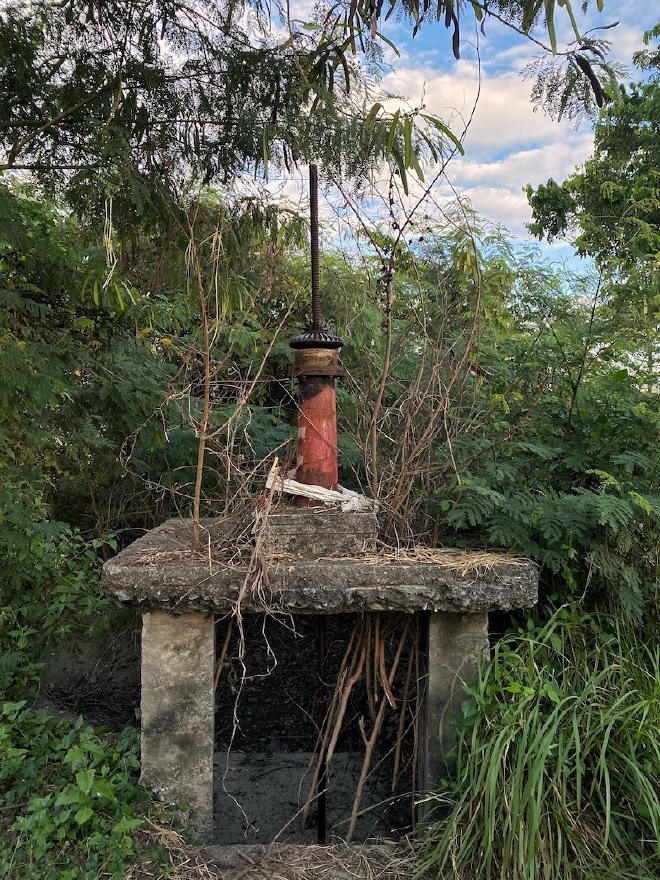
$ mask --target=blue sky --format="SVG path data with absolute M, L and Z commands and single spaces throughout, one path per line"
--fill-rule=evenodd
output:
M 593 125 L 590 119 L 554 121 L 531 101 L 532 80 L 523 78 L 522 71 L 543 52 L 529 40 L 489 17 L 485 24 L 485 36 L 477 31 L 467 0 L 461 30 L 461 59 L 457 62 L 452 54 L 451 35 L 442 22 L 425 23 L 413 41 L 411 21 L 391 19 L 381 27 L 384 34 L 398 47 L 399 57 L 384 44 L 385 62 L 382 80 L 374 87 L 372 99 L 383 102 L 388 113 L 401 106 L 418 107 L 423 96 L 426 108 L 460 134 L 473 107 L 480 81 L 479 101 L 464 142 L 465 156 L 454 156 L 447 170 L 448 181 L 436 186 L 421 211 L 440 219 L 442 210 L 457 197 L 468 200 L 484 221 L 505 228 L 514 242 L 527 246 L 534 241 L 548 260 L 578 272 L 590 270 L 591 263 L 577 257 L 569 243 L 536 243 L 525 228 L 532 216 L 524 190 L 527 183 L 535 187 L 551 177 L 561 183 L 593 153 Z M 660 15 L 653 5 L 634 0 L 604 0 L 603 13 L 598 13 L 595 0 L 586 16 L 581 11 L 581 0 L 574 0 L 575 15 L 581 32 L 618 21 L 618 25 L 599 34 L 611 42 L 610 59 L 628 68 L 624 81 L 642 76 L 632 65 L 632 54 L 642 47 L 643 33 L 653 27 Z M 353 236 L 363 222 L 389 222 L 386 209 L 389 173 L 385 168 L 381 180 L 376 182 L 374 197 L 360 202 L 360 220 L 346 207 L 345 196 L 332 187 L 323 186 L 320 205 L 325 241 L 353 253 L 360 245 Z M 307 169 L 302 167 L 289 174 L 275 173 L 265 186 L 271 197 L 281 197 L 299 209 L 307 211 Z M 323 13 L 316 0 L 290 0 L 290 14 L 297 27 Z M 559 50 L 567 48 L 574 37 L 565 9 L 556 4 L 555 19 Z M 406 204 L 411 205 L 422 190 L 410 174 L 411 194 Z M 533 35 L 548 43 L 547 33 L 540 27 Z M 249 189 L 264 182 L 244 180 L 243 187 Z M 433 167 L 426 167 L 427 183 L 433 174 Z
M 530 240 L 524 225 L 530 216 L 523 188 L 527 183 L 536 185 L 552 177 L 561 182 L 592 153 L 593 133 L 589 120 L 576 127 L 575 121 L 554 122 L 530 102 L 531 83 L 520 76 L 522 70 L 541 50 L 493 19 L 486 22 L 486 36 L 478 35 L 478 44 L 481 61 L 481 92 L 475 115 L 465 142 L 466 155 L 451 162 L 450 177 L 457 191 L 469 197 L 476 210 L 490 221 L 504 225 L 520 241 Z M 427 107 L 459 131 L 473 104 L 477 86 L 477 34 L 463 26 L 461 60 L 456 62 L 451 51 L 451 33 L 440 23 L 423 27 L 412 41 L 409 23 L 389 21 L 383 31 L 397 45 L 402 57 L 387 52 L 393 68 L 383 79 L 382 88 L 417 105 L 423 93 Z M 574 4 L 581 30 L 619 20 L 618 26 L 603 33 L 612 43 L 611 56 L 632 71 L 631 56 L 641 45 L 643 32 L 653 26 L 659 14 L 651 5 L 629 2 L 611 3 L 606 0 L 602 14 L 597 12 L 596 3 L 587 15 L 578 14 L 579 4 Z M 556 23 L 560 45 L 572 37 L 565 11 L 557 6 Z M 543 248 L 550 259 L 575 263 L 570 247 L 555 245 Z M 548 38 L 539 29 L 538 38 Z

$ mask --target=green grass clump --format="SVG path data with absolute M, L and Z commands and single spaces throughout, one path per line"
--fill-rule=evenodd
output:
M 603 614 L 576 614 L 562 608 L 540 629 L 531 620 L 527 628 L 500 641 L 464 707 L 466 715 L 458 750 L 458 777 L 449 791 L 439 793 L 441 801 L 449 795 L 453 804 L 450 813 L 425 829 L 418 874 L 465 880 L 618 880 L 660 877 L 660 650 L 656 633 L 647 629 L 643 638 L 631 627 Z

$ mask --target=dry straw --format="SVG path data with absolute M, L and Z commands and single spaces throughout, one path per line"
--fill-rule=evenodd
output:
M 164 846 L 169 863 L 166 876 L 171 880 L 409 880 L 413 875 L 412 853 L 405 845 L 349 846 L 342 842 L 330 846 L 285 844 L 199 847 L 186 846 L 180 835 L 170 828 L 151 823 L 145 834 L 153 849 Z M 124 876 L 124 880 L 154 880 L 163 876 L 163 861 L 144 861 L 130 867 Z

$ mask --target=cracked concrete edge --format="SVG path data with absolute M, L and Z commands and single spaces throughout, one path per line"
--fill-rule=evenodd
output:
M 532 561 L 501 563 L 466 576 L 437 564 L 409 564 L 391 563 L 380 565 L 351 560 L 325 559 L 321 568 L 318 561 L 300 561 L 274 564 L 268 571 L 269 585 L 262 597 L 249 594 L 242 599 L 242 610 L 256 612 L 266 609 L 300 613 L 348 613 L 374 610 L 412 612 L 423 610 L 467 613 L 530 608 L 536 603 L 538 596 L 538 568 Z M 102 580 L 104 590 L 115 602 L 148 608 L 162 608 L 175 613 L 202 611 L 225 613 L 235 607 L 245 572 L 233 569 L 210 568 L 196 564 L 160 564 L 137 566 L 111 560 L 104 565 Z

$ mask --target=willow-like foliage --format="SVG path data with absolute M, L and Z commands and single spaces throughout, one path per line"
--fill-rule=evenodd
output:
M 443 0 L 436 6 L 401 0 L 384 9 L 382 3 L 342 3 L 316 8 L 309 23 L 295 19 L 295 9 L 265 8 L 260 2 L 207 3 L 200 0 L 153 0 L 137 5 L 131 0 L 72 0 L 26 3 L 10 0 L 0 12 L 0 170 L 31 171 L 54 193 L 64 185 L 69 201 L 88 214 L 101 213 L 107 197 L 114 197 L 115 223 L 151 225 L 175 202 L 174 192 L 184 180 L 213 185 L 230 182 L 241 172 L 268 174 L 271 165 L 288 170 L 314 159 L 335 179 L 362 181 L 386 161 L 396 168 L 407 191 L 409 173 L 424 179 L 423 159 L 442 164 L 460 145 L 461 132 L 452 132 L 422 107 L 388 114 L 374 96 L 387 39 L 381 33 L 382 24 L 393 12 L 409 22 L 414 34 L 437 18 L 452 30 L 452 51 L 458 59 L 461 49 L 461 22 L 485 24 L 489 16 L 505 21 L 525 38 L 537 25 L 548 32 L 548 45 L 536 40 L 541 51 L 557 55 L 589 101 L 585 87 L 602 91 L 591 69 L 596 49 L 581 38 L 575 25 L 576 41 L 564 51 L 558 50 L 553 21 L 554 0 L 546 1 L 544 21 L 536 0 L 486 6 Z M 566 0 L 561 11 L 574 17 Z

